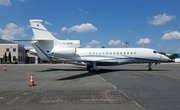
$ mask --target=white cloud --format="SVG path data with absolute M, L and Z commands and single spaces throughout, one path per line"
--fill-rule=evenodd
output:
M 75 31 L 79 33 L 88 32 L 98 31 L 97 30 L 97 28 L 90 23 L 84 23 L 80 25 L 76 25 L 69 28 L 65 27 L 62 28 L 61 31 L 64 32 L 66 31 L 71 32 Z
M 170 21 L 175 18 L 177 17 L 175 16 L 170 16 L 165 14 L 167 13 L 165 13 L 161 15 L 160 14 L 153 17 L 154 18 L 150 20 L 149 23 L 155 25 L 159 25 L 164 24 L 169 21 Z
M 82 8 L 78 7 L 78 10 L 83 12 L 87 14 L 88 14 L 88 12 L 83 10 Z
M 151 40 L 148 38 L 140 38 L 142 39 L 138 39 L 140 40 L 135 43 L 137 44 L 147 44 L 151 43 Z
M 58 35 L 56 32 L 50 32 L 51 34 L 55 36 Z
M 68 31 L 68 28 L 64 27 L 60 30 L 63 32 Z
M 84 48 L 92 48 L 92 46 L 90 45 L 88 45 Z
M 135 36 L 137 35 L 135 31 L 129 30 L 128 29 L 128 33 L 129 33 Z
M 20 2 L 24 2 L 26 0 L 19 0 Z
M 78 9 L 79 11 L 83 11 L 79 6 Z
M 180 32 L 176 31 L 172 31 L 174 32 L 169 32 L 164 34 L 161 39 L 164 40 L 180 40 Z
M 166 33 L 173 32 L 171 30 L 165 30 L 164 33 Z
M 111 45 L 118 45 L 122 42 L 119 40 L 110 40 L 108 44 Z
M 100 44 L 100 42 L 96 40 L 93 40 L 89 43 L 87 44 L 94 45 Z
M 91 45 L 86 45 L 85 48 L 93 48 L 93 46 Z M 100 45 L 96 46 L 94 47 L 96 48 L 102 48 L 102 46 L 98 46 Z
M 19 28 L 16 24 L 12 23 L 10 23 L 6 25 L 5 29 L 1 29 L 0 27 L 0 33 L 2 37 L 2 39 L 11 40 L 13 40 L 15 37 L 15 35 L 20 35 L 24 37 L 24 36 L 28 36 L 25 34 L 24 33 L 24 28 L 20 27 Z
M 31 25 L 27 25 L 28 28 L 31 28 Z
M 5 5 L 6 6 L 11 5 L 11 4 L 10 0 L 0 0 L 0 5 Z
M 52 25 L 52 23 L 50 23 L 46 21 L 45 20 L 45 24 L 48 25 Z
M 158 43 L 158 47 L 161 47 L 163 45 L 159 44 Z
M 102 46 L 96 46 L 96 48 L 102 48 Z

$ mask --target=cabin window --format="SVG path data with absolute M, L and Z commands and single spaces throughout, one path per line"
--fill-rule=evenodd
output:
M 129 55 L 129 52 L 126 53 Z
M 126 54 L 126 52 L 123 53 Z
M 113 52 L 110 52 L 110 56 L 112 53 Z
M 136 52 L 133 53 L 136 54 Z
M 94 51 L 92 54 L 94 55 Z
M 113 54 L 115 55 L 115 51 Z
M 98 52 L 96 52 L 96 55 L 98 55 Z
M 131 56 L 133 53 L 134 52 L 131 52 Z
M 153 53 L 158 53 L 155 51 L 153 51 Z
M 122 55 L 122 52 L 119 53 Z
M 89 52 L 89 55 L 91 55 L 91 52 Z
M 103 51 L 103 56 L 105 54 Z
M 106 52 L 106 55 L 108 55 L 108 52 Z
M 117 52 L 117 56 L 119 53 L 120 52 Z
M 99 52 L 99 55 L 101 55 L 101 52 Z

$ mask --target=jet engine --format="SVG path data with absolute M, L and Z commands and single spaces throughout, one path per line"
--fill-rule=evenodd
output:
M 76 48 L 63 48 L 61 49 L 54 49 L 52 52 L 52 54 L 60 55 L 65 56 L 72 56 L 76 55 Z

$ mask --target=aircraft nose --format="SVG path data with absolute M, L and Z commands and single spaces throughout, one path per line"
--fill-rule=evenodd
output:
M 170 60 L 167 56 L 163 55 L 161 55 L 161 61 L 164 61 L 165 62 Z

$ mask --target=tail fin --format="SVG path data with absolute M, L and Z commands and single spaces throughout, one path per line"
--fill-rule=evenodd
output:
M 42 24 L 40 23 L 44 21 L 43 20 L 35 19 L 31 20 L 30 19 L 30 23 L 34 34 L 34 40 L 55 40 L 56 39 Z

